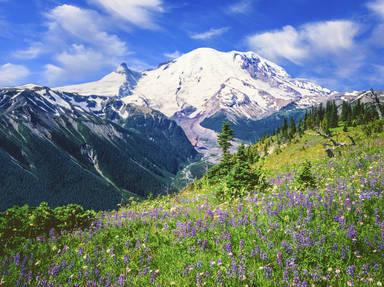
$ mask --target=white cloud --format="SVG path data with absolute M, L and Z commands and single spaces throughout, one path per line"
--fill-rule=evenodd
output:
M 82 9 L 78 7 L 70 5 L 61 5 L 48 12 L 46 15 L 48 29 L 42 37 L 41 41 L 33 43 L 27 48 L 14 53 L 15 57 L 26 59 L 33 59 L 45 53 L 57 53 L 67 49 L 74 44 L 82 44 L 97 48 L 104 54 L 115 57 L 120 57 L 128 53 L 128 49 L 126 43 L 117 36 L 109 33 L 104 29 L 108 27 L 106 19 L 96 12 L 92 10 Z
M 54 62 L 45 66 L 44 74 L 47 81 L 52 85 L 63 84 L 70 81 L 81 81 L 84 77 L 88 77 L 94 75 L 103 68 L 108 67 L 113 67 L 123 60 L 129 53 L 126 43 L 117 36 L 104 31 L 108 26 L 104 17 L 92 10 L 82 9 L 78 7 L 70 5 L 61 5 L 50 11 L 47 15 L 49 29 L 46 35 L 44 46 L 48 46 L 52 55 Z
M 297 64 L 301 62 L 304 58 L 308 57 L 308 51 L 302 46 L 300 34 L 294 27 L 290 26 L 285 26 L 282 30 L 267 32 L 250 36 L 247 39 L 247 43 L 249 48 L 256 51 L 267 58 L 273 60 L 285 59 L 293 62 Z
M 200 33 L 195 33 L 190 35 L 190 38 L 196 40 L 209 40 L 216 37 L 220 36 L 227 32 L 231 28 L 227 27 L 224 27 L 220 28 L 212 28 L 207 31 Z
M 113 16 L 143 28 L 147 28 L 152 29 L 157 27 L 155 20 L 156 16 L 161 13 L 165 11 L 161 0 L 89 0 L 89 2 L 94 3 L 102 7 L 102 8 Z
M 0 67 L 0 86 L 13 86 L 19 84 L 24 80 L 30 75 L 30 73 L 29 69 L 24 66 L 8 63 L 1 66 Z
M 252 9 L 253 1 L 254 0 L 243 0 L 228 6 L 227 11 L 232 14 L 243 14 L 247 13 Z
M 250 36 L 247 39 L 247 43 L 250 49 L 254 50 L 259 53 L 272 60 L 278 61 L 283 59 L 288 60 L 296 64 L 303 64 L 306 60 L 323 56 L 336 56 L 351 51 L 356 47 L 355 38 L 358 34 L 360 30 L 359 25 L 351 21 L 341 20 L 337 21 L 330 21 L 310 23 L 297 28 L 290 26 L 286 26 L 280 30 L 267 32 Z
M 62 68 L 52 64 L 46 64 L 44 68 L 44 76 L 45 80 L 49 83 L 55 83 L 59 82 L 60 84 L 60 79 L 64 78 L 66 75 L 66 71 Z
M 327 52 L 336 53 L 350 49 L 354 47 L 355 43 L 355 38 L 358 34 L 360 30 L 359 25 L 351 21 L 343 20 L 337 21 L 330 21 L 307 24 L 302 27 L 301 36 L 303 42 L 308 42 L 310 49 L 315 49 L 321 52 Z
M 49 64 L 45 66 L 45 77 L 50 84 L 60 84 L 69 81 L 76 81 L 85 75 L 89 75 L 103 68 L 116 65 L 115 58 L 110 59 L 101 52 L 92 48 L 88 48 L 82 45 L 74 45 L 67 50 L 62 52 L 55 56 L 55 60 L 58 65 Z
M 384 19 L 384 0 L 373 0 L 375 1 L 368 2 L 367 7 L 373 12 Z
M 50 12 L 47 16 L 50 22 L 50 31 L 56 37 L 62 36 L 62 31 L 77 42 L 82 42 L 100 48 L 105 53 L 112 55 L 124 55 L 127 51 L 126 44 L 115 35 L 108 34 L 104 29 L 106 25 L 105 20 L 97 13 L 91 10 L 86 10 L 70 5 L 63 5 L 57 7 Z
M 127 44 L 116 35 L 108 31 L 111 27 L 108 21 L 108 19 L 93 10 L 84 9 L 71 5 L 60 5 L 46 13 L 46 21 L 47 31 L 40 36 L 41 40 L 31 44 L 28 48 L 14 53 L 14 57 L 25 59 L 33 59 L 44 55 L 52 60 L 44 68 L 43 75 L 48 83 L 51 85 L 65 84 L 73 81 L 81 81 L 97 75 L 104 68 L 113 68 L 118 64 L 126 59 L 130 52 L 128 49 Z
M 23 50 L 16 51 L 13 55 L 17 58 L 22 59 L 34 59 L 38 57 L 43 53 L 44 53 L 44 48 L 42 45 L 42 43 L 33 43 L 31 46 Z
M 180 57 L 183 54 L 179 51 L 173 51 L 175 52 L 168 53 L 164 53 L 164 56 L 169 59 L 172 60 Z

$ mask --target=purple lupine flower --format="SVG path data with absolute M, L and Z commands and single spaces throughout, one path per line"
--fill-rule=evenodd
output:
M 276 257 L 276 261 L 279 266 L 282 266 L 282 252 L 280 251 L 278 251 Z
M 348 266 L 346 271 L 347 275 L 351 276 L 349 277 L 354 277 L 356 268 L 355 266 L 351 265 L 352 266 Z
M 125 277 L 124 274 L 120 274 L 119 279 L 118 277 L 118 282 L 119 286 L 124 286 L 125 281 Z
M 232 244 L 230 243 L 228 243 L 224 245 L 224 250 L 228 253 L 232 253 Z
M 245 245 L 245 241 L 243 239 L 239 241 L 241 242 L 239 243 L 240 247 L 240 251 L 242 251 L 243 250 Z
M 17 253 L 14 258 L 15 265 L 18 266 L 19 266 L 20 262 L 20 257 L 21 257 L 19 253 Z
M 267 253 L 262 251 L 261 253 L 260 251 L 260 259 L 264 261 L 268 260 L 268 254 Z
M 264 267 L 264 269 L 265 277 L 269 279 L 272 277 L 272 267 L 268 266 Z
M 60 265 L 56 265 L 52 267 L 49 273 L 54 277 L 58 276 L 59 272 L 60 274 L 61 267 Z
M 236 277 L 238 273 L 238 267 L 236 263 L 235 259 L 232 259 L 231 264 L 231 273 L 230 273 L 232 277 Z
M 351 224 L 348 228 L 347 233 L 347 237 L 350 239 L 356 239 L 357 235 L 357 232 L 354 226 L 352 225 Z

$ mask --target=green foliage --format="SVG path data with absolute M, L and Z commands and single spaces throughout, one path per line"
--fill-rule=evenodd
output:
M 218 143 L 221 148 L 223 153 L 224 159 L 224 161 L 227 157 L 228 159 L 229 151 L 232 145 L 231 142 L 234 138 L 234 133 L 230 126 L 230 124 L 227 120 L 226 122 L 224 122 L 221 133 L 218 136 Z
M 216 174 L 212 178 L 215 182 L 219 183 L 216 192 L 216 197 L 221 201 L 230 201 L 244 196 L 252 192 L 264 192 L 269 188 L 265 175 L 261 170 L 251 166 L 254 162 L 256 158 L 252 153 L 248 152 L 244 145 L 241 145 L 235 155 L 230 159 L 219 165 L 213 170 Z M 212 175 L 212 170 L 210 174 Z
M 5 256 L 0 257 L 0 285 L 7 286 L 212 286 L 382 286 L 384 276 L 382 250 L 382 227 L 384 216 L 383 177 L 382 168 L 384 159 L 383 134 L 373 134 L 370 138 L 364 137 L 360 127 L 350 128 L 348 134 L 353 135 L 357 144 L 353 146 L 343 147 L 341 156 L 331 159 L 319 157 L 313 158 L 311 172 L 318 180 L 316 189 L 298 190 L 292 182 L 292 173 L 297 172 L 292 166 L 287 170 L 282 163 L 288 154 L 292 163 L 299 158 L 307 158 L 323 139 L 315 133 L 306 133 L 296 144 L 292 142 L 281 146 L 281 155 L 272 154 L 259 161 L 256 147 L 243 147 L 224 165 L 214 166 L 208 175 L 181 193 L 136 203 L 115 212 L 105 212 L 99 215 L 96 229 L 64 233 L 48 240 L 29 240 L 13 249 L 8 248 Z M 226 185 L 226 180 L 239 159 L 248 163 L 251 170 L 255 171 L 269 160 L 276 162 L 278 177 L 268 178 L 275 185 L 268 191 L 251 193 L 249 197 L 223 202 L 217 200 L 216 193 Z M 269 144 L 270 139 L 266 138 L 262 144 Z M 240 193 L 246 194 L 247 190 L 243 189 Z M 0 217 L 1 225 L 5 218 Z M 305 146 L 306 152 L 300 151 Z
M 384 120 L 379 120 L 377 121 L 371 122 L 365 125 L 363 129 L 364 132 L 366 136 L 372 136 L 373 134 L 382 133 L 384 130 Z
M 312 165 L 310 161 L 306 160 L 300 167 L 295 178 L 295 182 L 299 189 L 304 190 L 308 188 L 315 188 L 317 185 L 316 179 L 312 172 Z
M 17 246 L 22 242 L 28 239 L 33 239 L 37 237 L 48 237 L 53 230 L 55 233 L 59 234 L 65 231 L 72 231 L 76 229 L 84 229 L 89 227 L 95 219 L 96 213 L 90 210 L 84 210 L 80 205 L 72 204 L 65 206 L 51 209 L 46 202 L 42 202 L 38 207 L 32 208 L 27 205 L 20 207 L 13 207 L 0 214 L 0 254 L 7 248 L 11 249 Z

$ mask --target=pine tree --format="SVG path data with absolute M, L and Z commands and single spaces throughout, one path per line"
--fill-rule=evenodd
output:
M 331 110 L 330 119 L 331 127 L 334 128 L 338 127 L 339 118 L 338 113 L 338 109 L 335 101 L 332 101 L 331 106 Z
M 344 101 L 343 100 L 342 107 L 341 116 L 341 120 L 346 123 L 347 122 L 349 121 L 350 117 L 350 106 L 348 102 Z
M 255 191 L 264 191 L 268 186 L 268 184 L 263 173 L 259 170 L 252 169 L 248 160 L 245 146 L 241 145 L 237 151 L 235 159 L 235 163 L 231 170 L 228 174 L 226 178 L 226 182 L 227 192 L 220 195 L 226 199 L 233 199 L 244 196 L 248 193 Z
M 330 135 L 330 126 L 327 118 L 324 118 L 321 122 L 320 127 L 322 131 L 328 135 Z
M 287 118 L 284 118 L 283 125 L 281 129 L 282 137 L 285 139 L 289 138 L 288 137 L 288 130 L 289 128 Z
M 297 131 L 296 124 L 293 117 L 290 120 L 289 133 L 289 137 L 292 138 L 294 137 Z
M 298 185 L 300 189 L 313 188 L 315 188 L 317 184 L 316 183 L 316 179 L 312 172 L 312 164 L 307 159 L 301 166 L 299 169 L 298 173 L 295 178 L 295 181 Z
M 229 152 L 232 145 L 231 141 L 234 139 L 234 133 L 230 126 L 230 124 L 227 120 L 226 122 L 224 122 L 221 133 L 218 136 L 218 143 L 222 150 L 223 154 L 223 160 L 229 159 L 228 158 L 230 154 Z

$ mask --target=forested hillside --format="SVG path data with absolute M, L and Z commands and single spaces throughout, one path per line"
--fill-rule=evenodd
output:
M 53 206 L 75 203 L 98 210 L 115 209 L 119 203 L 124 203 L 130 197 L 146 197 L 151 194 L 169 193 L 173 178 L 188 162 L 196 157 L 197 153 L 181 129 L 177 124 L 160 113 L 150 109 L 125 104 L 118 100 L 107 100 L 97 97 L 84 98 L 74 94 L 59 93 L 48 88 L 35 86 L 31 88 L 0 89 L 0 210 L 4 210 L 13 206 L 27 204 L 35 206 L 44 200 Z

